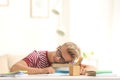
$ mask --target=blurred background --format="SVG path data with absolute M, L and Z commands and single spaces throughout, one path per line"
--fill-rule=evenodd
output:
M 118 56 L 120 52 L 119 47 L 120 49 L 120 30 L 119 25 L 120 27 L 120 0 L 33 0 L 1 0 L 0 5 L 0 54 L 7 54 L 5 53 L 15 54 L 19 53 L 23 54 L 27 54 L 34 50 L 55 50 L 57 46 L 67 41 L 71 41 L 76 43 L 81 48 L 82 52 L 89 53 L 92 51 L 94 52 L 93 59 L 97 62 L 93 63 L 100 69 L 111 69 L 118 70 L 120 66 L 118 62 L 120 60 L 119 56 Z M 35 14 L 33 16 L 33 13 L 37 13 Z

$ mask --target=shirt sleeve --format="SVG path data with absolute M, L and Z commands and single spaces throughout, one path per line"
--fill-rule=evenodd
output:
M 27 56 L 23 59 L 27 64 L 28 66 L 33 67 L 36 62 L 37 58 L 36 55 L 37 57 L 37 51 L 35 50 L 32 52 Z

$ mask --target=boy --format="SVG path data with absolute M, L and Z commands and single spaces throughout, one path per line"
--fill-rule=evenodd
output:
M 28 72 L 28 74 L 43 74 L 54 73 L 55 71 L 53 67 L 50 65 L 53 63 L 67 63 L 72 62 L 77 59 L 81 56 L 81 52 L 79 48 L 75 43 L 71 42 L 67 42 L 62 45 L 60 47 L 59 45 L 56 51 L 37 51 L 35 50 L 27 56 L 12 66 L 10 70 L 11 72 L 15 71 L 24 70 Z M 94 70 L 95 68 L 91 66 L 86 65 L 82 65 L 81 63 L 80 68 L 81 66 L 80 70 L 81 69 L 80 73 L 81 72 L 80 74 L 84 74 L 86 69 L 90 70 Z

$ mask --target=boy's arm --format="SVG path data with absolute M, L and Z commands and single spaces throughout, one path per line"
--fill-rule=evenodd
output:
M 10 70 L 11 72 L 23 70 L 23 71 L 27 71 L 29 75 L 30 74 L 41 74 L 54 73 L 54 69 L 52 67 L 42 68 L 36 68 L 28 67 L 28 66 L 24 60 L 22 60 L 18 62 L 12 66 Z

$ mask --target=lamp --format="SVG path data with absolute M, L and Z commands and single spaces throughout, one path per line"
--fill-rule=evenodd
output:
M 63 0 L 56 0 L 57 2 L 55 4 L 54 8 L 52 10 L 53 13 L 57 15 L 60 15 L 62 13 L 63 9 L 62 8 Z
M 66 32 L 63 25 L 61 25 L 57 27 L 59 28 L 55 31 L 61 36 L 65 36 L 65 32 Z
M 58 21 L 58 26 L 56 31 L 58 35 L 63 36 L 65 36 L 65 31 L 66 33 L 65 28 L 63 25 L 63 20 L 62 19 L 63 15 L 62 17 L 63 10 L 63 6 L 62 8 L 63 4 L 63 0 L 57 0 L 57 1 L 54 8 L 52 10 L 53 13 L 58 16 L 59 20 Z

